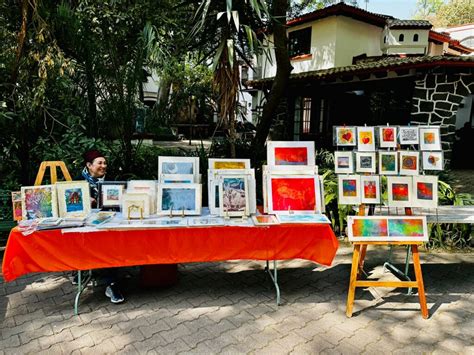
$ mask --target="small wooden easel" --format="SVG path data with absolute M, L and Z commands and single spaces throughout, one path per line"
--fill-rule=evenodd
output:
M 355 295 L 355 291 L 357 287 L 393 287 L 414 288 L 418 288 L 418 293 L 422 316 L 425 320 L 429 317 L 421 269 L 418 247 L 423 242 L 411 242 L 407 241 L 395 242 L 385 242 L 368 241 L 366 242 L 354 242 L 354 248 L 348 295 L 346 310 L 347 317 L 351 317 L 353 312 L 353 306 Z M 359 276 L 362 271 L 368 245 L 402 245 L 411 246 L 416 281 L 382 281 L 360 280 Z M 359 215 L 365 215 L 365 207 L 362 203 L 359 208 Z M 407 215 L 411 214 L 411 210 L 407 211 Z
M 40 165 L 35 181 L 34 185 L 36 186 L 41 185 L 46 170 L 49 166 L 51 178 L 51 184 L 57 183 L 57 167 L 59 167 L 66 181 L 73 181 L 64 162 L 62 161 L 43 161 Z

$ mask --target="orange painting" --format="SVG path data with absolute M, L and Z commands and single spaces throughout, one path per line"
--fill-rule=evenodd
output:
M 296 211 L 307 211 L 316 209 L 316 197 L 315 182 L 314 178 L 275 178 L 271 180 L 271 187 L 273 210 L 278 211 L 285 211 L 289 210 Z
M 308 153 L 306 147 L 276 147 L 274 151 L 275 157 L 275 165 L 308 165 Z
M 359 133 L 359 139 L 361 143 L 366 144 L 368 145 L 373 143 L 373 136 L 372 132 L 366 132 L 364 131 Z

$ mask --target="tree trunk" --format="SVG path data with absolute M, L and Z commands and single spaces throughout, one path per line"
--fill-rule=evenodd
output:
M 88 111 L 88 123 L 87 132 L 89 133 L 89 137 L 97 137 L 98 135 L 97 109 L 96 102 L 96 90 L 93 69 L 92 59 L 90 55 L 88 48 L 85 61 L 85 65 L 86 83 L 87 89 Z
M 255 137 L 252 144 L 254 152 L 258 153 L 264 150 L 265 143 L 279 104 L 282 97 L 285 93 L 292 67 L 290 63 L 287 43 L 286 28 L 286 14 L 289 4 L 288 0 L 275 0 L 272 7 L 274 44 L 277 69 L 276 74 L 272 84 L 271 90 L 263 107 L 262 116 L 257 126 Z

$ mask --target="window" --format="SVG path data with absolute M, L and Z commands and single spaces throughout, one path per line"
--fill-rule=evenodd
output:
M 413 38 L 413 42 L 418 42 L 419 38 L 418 34 L 414 34 Z
M 399 37 L 399 42 L 403 42 L 404 40 L 404 34 L 400 34 Z
M 289 53 L 290 57 L 293 57 L 306 54 L 310 54 L 311 46 L 311 32 L 313 28 L 309 27 L 304 29 L 295 31 L 289 33 Z
M 302 133 L 305 134 L 310 133 L 311 123 L 311 98 L 305 98 L 307 97 L 303 98 L 303 128 Z
M 387 36 L 384 36 L 383 43 L 386 43 L 387 39 Z

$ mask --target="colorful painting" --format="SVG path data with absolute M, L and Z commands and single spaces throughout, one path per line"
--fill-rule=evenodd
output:
M 224 169 L 230 170 L 239 169 L 250 169 L 250 160 L 248 159 L 226 159 L 210 158 L 208 163 L 209 169 L 213 169 L 217 170 Z
M 255 225 L 270 225 L 279 224 L 279 222 L 275 215 L 253 215 L 252 217 L 252 221 L 253 221 Z
M 420 136 L 420 150 L 425 151 L 441 151 L 440 130 L 440 126 L 428 126 L 419 128 Z
M 353 153 L 351 152 L 336 151 L 334 159 L 335 159 L 335 173 L 339 174 L 342 173 L 353 173 Z
M 341 146 L 355 146 L 356 144 L 356 128 L 354 127 L 336 127 L 336 145 Z
M 396 147 L 397 145 L 397 138 L 396 127 L 395 127 L 384 126 L 379 128 L 380 147 L 385 148 L 389 148 Z
M 294 215 L 296 214 L 286 215 L 277 215 L 277 218 L 280 224 L 295 224 L 304 223 L 325 224 L 329 224 L 331 223 L 327 216 L 323 214 L 318 213 L 316 214 L 302 214 Z
M 376 171 L 376 166 L 375 162 L 376 160 L 376 153 L 374 152 L 356 152 L 356 171 L 359 172 L 375 173 Z
M 222 197 L 220 196 L 222 215 L 228 214 L 231 215 L 247 215 L 249 214 L 247 206 L 248 197 L 247 194 L 247 185 L 245 177 L 223 177 L 221 182 L 219 186 L 219 192 L 222 193 Z
M 361 186 L 362 190 L 361 203 L 367 203 L 376 204 L 380 203 L 380 180 L 379 176 L 361 176 L 360 181 Z
M 338 157 L 337 160 L 337 164 L 338 168 L 342 169 L 346 169 L 350 167 L 350 158 L 346 156 L 347 157 Z
M 384 217 L 379 219 L 355 219 L 352 225 L 352 235 L 355 237 L 381 237 L 388 236 L 388 228 L 387 221 Z
M 379 152 L 379 168 L 380 174 L 390 175 L 391 174 L 397 174 L 398 172 L 397 166 L 398 160 L 398 154 L 395 152 Z
M 162 193 L 162 209 L 165 210 L 172 210 L 172 209 L 180 211 L 192 211 L 196 209 L 195 201 L 196 199 L 195 197 L 196 191 L 195 189 L 185 188 L 180 189 L 170 188 L 163 188 Z
M 22 220 L 22 206 L 21 191 L 12 191 L 11 194 L 13 216 L 13 221 L 18 221 Z
M 125 190 L 127 186 L 127 182 L 123 181 L 104 181 L 98 183 L 99 196 L 98 207 L 106 209 L 120 209 L 122 197 Z
M 275 147 L 274 153 L 275 155 L 275 165 L 308 165 L 307 149 L 303 147 L 285 148 L 287 147 Z
M 422 152 L 422 161 L 423 169 L 426 170 L 433 170 L 438 171 L 443 170 L 443 165 L 444 161 L 443 152 L 441 151 L 439 152 Z
M 338 204 L 342 205 L 346 205 L 357 204 L 361 203 L 361 197 L 360 186 L 361 176 L 357 175 L 338 175 Z
M 269 141 L 267 144 L 267 161 L 269 166 L 315 166 L 315 157 L 314 141 Z
M 349 197 L 353 197 L 357 196 L 357 182 L 356 180 L 346 179 L 343 182 L 342 188 L 343 192 L 343 196 Z
M 66 209 L 66 212 L 80 212 L 84 211 L 84 201 L 81 188 L 72 188 L 68 189 L 65 189 L 64 192 L 63 196 Z M 86 203 L 90 203 L 89 201 Z
M 21 187 L 22 203 L 23 219 L 27 220 L 51 217 L 58 217 L 56 199 L 56 191 L 54 185 L 41 185 L 43 186 Z
M 401 167 L 402 169 L 411 170 L 417 170 L 417 160 L 415 156 L 404 156 L 402 159 L 401 163 Z
M 410 219 L 402 218 L 397 219 L 388 219 L 389 233 L 389 237 L 423 237 L 425 233 L 424 222 L 422 218 Z
M 409 186 L 408 184 L 400 183 L 394 183 L 392 186 L 392 192 L 393 200 L 396 201 L 408 201 L 409 199 Z
M 375 149 L 374 132 L 374 127 L 357 127 L 358 141 L 358 150 L 361 151 L 374 151 Z
M 377 192 L 377 187 L 375 182 L 373 181 L 365 181 L 362 183 L 363 191 L 363 197 L 368 199 L 372 199 L 376 198 Z
M 438 176 L 418 176 L 413 178 L 413 184 L 415 201 L 414 202 L 414 207 L 419 207 L 436 208 L 438 205 Z
M 387 179 L 388 201 L 388 207 L 412 207 L 413 200 L 412 187 L 413 182 L 412 177 L 394 177 L 388 176 Z
M 399 138 L 400 144 L 405 145 L 415 145 L 419 144 L 419 134 L 418 127 L 412 127 L 409 126 L 405 127 L 399 127 Z
M 431 183 L 422 182 L 418 182 L 416 185 L 416 189 L 417 199 L 426 200 L 432 200 L 433 198 L 433 191 L 434 185 Z
M 270 211 L 314 211 L 316 208 L 316 193 L 315 180 L 313 177 L 309 178 L 275 178 L 271 179 L 272 207 Z
M 428 237 L 426 216 L 348 216 L 347 219 L 349 241 L 354 242 L 383 241 L 390 242 L 407 241 L 424 242 L 428 241 Z
M 400 157 L 400 174 L 407 175 L 418 175 L 419 173 L 419 163 L 418 165 L 419 157 L 419 152 L 405 151 L 401 151 L 400 153 L 399 151 Z

